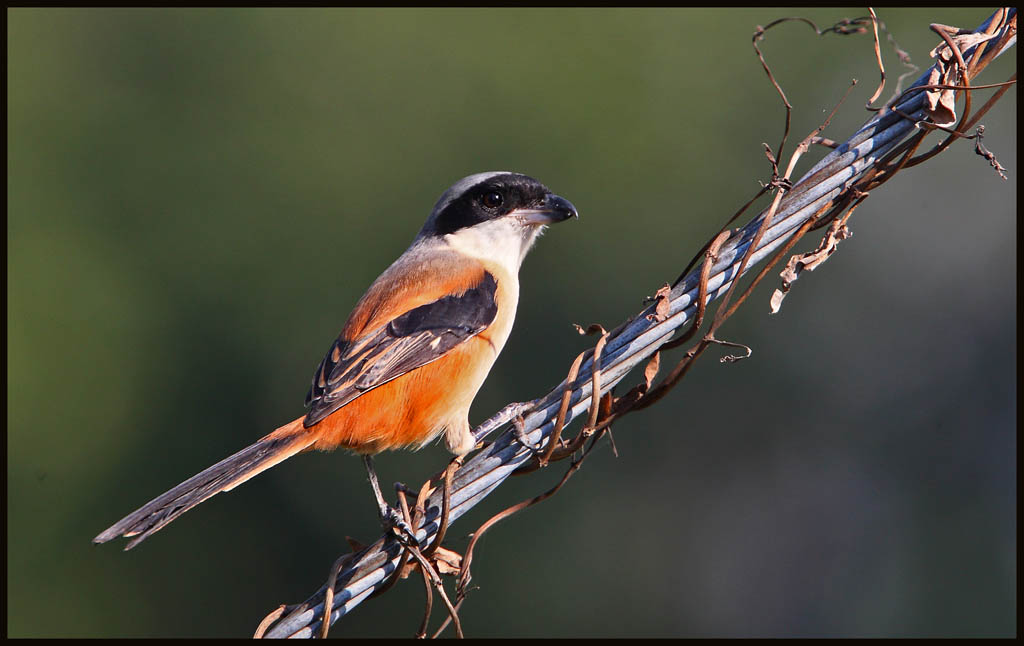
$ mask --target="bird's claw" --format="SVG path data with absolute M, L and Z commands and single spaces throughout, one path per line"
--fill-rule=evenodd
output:
M 412 527 L 406 522 L 399 511 L 393 507 L 385 505 L 379 509 L 380 522 L 385 531 L 392 531 L 400 542 L 404 543 L 408 542 L 415 547 L 419 547 L 419 542 Z
M 513 434 L 515 439 L 519 444 L 528 449 L 531 453 L 536 454 L 542 452 L 542 446 L 539 441 L 536 446 L 530 443 L 524 431 L 524 425 L 522 416 L 520 414 L 513 422 Z
M 517 421 L 530 412 L 541 402 L 542 397 L 531 401 L 512 403 L 507 405 L 500 411 L 473 430 L 474 436 L 478 441 L 506 423 L 510 422 L 516 422 L 516 437 L 525 447 L 530 445 L 522 440 L 523 434 L 522 422 Z

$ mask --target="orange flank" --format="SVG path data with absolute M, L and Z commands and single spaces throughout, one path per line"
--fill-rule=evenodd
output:
M 451 423 L 466 424 L 466 419 L 451 420 L 453 409 L 450 393 L 469 390 L 472 398 L 478 388 L 478 374 L 490 367 L 495 355 L 489 341 L 472 338 L 450 351 L 443 358 L 416 369 L 363 394 L 310 428 L 317 438 L 311 448 L 328 451 L 340 447 L 371 455 L 385 450 L 401 448 L 417 448 L 432 440 Z

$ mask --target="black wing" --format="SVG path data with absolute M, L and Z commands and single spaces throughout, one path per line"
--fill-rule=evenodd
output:
M 496 291 L 497 285 L 493 276 L 485 271 L 483 280 L 476 286 L 457 296 L 448 296 L 410 310 L 367 336 L 351 341 L 339 339 L 334 342 L 315 372 L 311 387 L 306 396 L 307 415 L 303 425 L 310 427 L 365 392 L 435 360 L 466 340 L 486 329 L 497 316 Z

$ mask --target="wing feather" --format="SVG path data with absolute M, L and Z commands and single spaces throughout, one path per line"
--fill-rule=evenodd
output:
M 412 309 L 373 331 L 351 341 L 340 338 L 334 342 L 315 372 L 306 400 L 308 411 L 303 424 L 307 427 L 312 426 L 363 393 L 438 359 L 455 347 L 484 330 L 493 322 L 497 314 L 496 294 L 497 284 L 490 272 L 483 272 L 481 282 L 459 294 L 450 295 Z

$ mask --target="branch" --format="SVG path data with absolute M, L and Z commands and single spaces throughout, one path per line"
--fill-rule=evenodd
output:
M 929 122 L 927 100 L 936 68 L 951 64 L 940 59 L 905 91 L 786 190 L 787 181 L 773 178 L 773 188 L 779 189 L 773 206 L 733 233 L 709 257 L 710 269 L 702 280 L 700 265 L 679 281 L 667 294 L 601 339 L 599 379 L 593 379 L 594 350 L 587 350 L 572 382 L 563 381 L 537 402 L 523 420 L 519 432 L 510 428 L 458 469 L 451 482 L 447 522 L 454 522 L 485 498 L 511 474 L 536 456 L 533 447 L 546 447 L 556 427 L 564 393 L 569 392 L 564 424 L 591 409 L 591 393 L 596 382 L 602 395 L 611 391 L 633 368 L 647 360 L 698 314 L 698 294 L 704 292 L 707 303 L 725 294 L 738 276 L 758 263 L 771 260 L 758 277 L 758 281 L 800 235 L 835 218 L 840 211 L 855 208 L 866 196 L 866 191 L 882 183 L 903 167 L 933 125 Z M 329 621 L 335 622 L 376 591 L 387 586 L 391 576 L 404 561 L 403 546 L 390 534 L 349 555 L 336 578 Z M 1015 44 L 1016 10 L 999 10 L 973 33 L 989 32 L 994 37 L 967 43 L 951 63 L 965 65 L 959 83 L 943 83 L 969 93 L 966 81 Z M 276 616 L 261 624 L 267 637 L 311 637 L 321 634 L 325 586 L 304 602 L 275 611 Z M 445 500 L 440 486 L 426 500 L 415 524 L 420 545 L 431 545 L 439 530 Z M 505 410 L 478 427 L 478 440 L 509 421 Z M 980 115 L 959 126 L 970 127 Z M 718 341 L 705 337 L 703 344 Z

